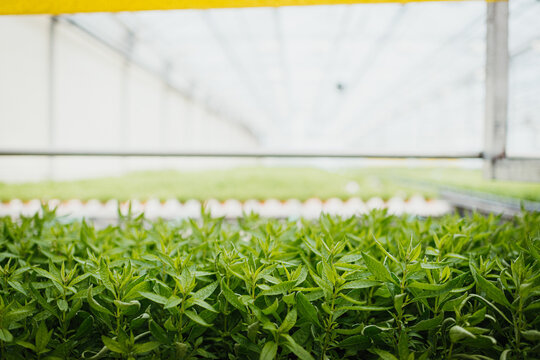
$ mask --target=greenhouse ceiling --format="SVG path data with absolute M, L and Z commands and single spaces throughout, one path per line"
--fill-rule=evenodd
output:
M 413 145 L 420 151 L 459 149 L 463 151 L 481 151 L 485 50 L 485 4 L 481 2 L 436 2 L 432 3 L 345 5 L 300 7 L 163 11 L 85 14 L 69 15 L 69 19 L 118 47 L 127 49 L 131 43 L 133 57 L 160 72 L 166 65 L 173 83 L 243 122 L 259 135 L 263 143 L 279 146 L 365 148 L 371 149 L 386 141 L 386 148 L 398 150 Z M 511 2 L 511 52 L 513 61 L 538 58 L 540 4 L 534 0 Z M 534 82 L 529 82 L 518 99 L 532 98 L 528 107 L 537 105 L 532 97 Z M 531 62 L 523 71 L 538 72 Z M 435 142 L 427 134 L 443 134 Z M 133 42 L 127 41 L 126 31 L 133 34 Z M 517 146 L 525 146 L 527 141 L 516 141 Z
M 462 1 L 458 2 L 429 2 L 290 7 L 267 7 L 236 9 L 180 10 L 81 14 L 59 16 L 116 48 L 157 73 L 165 73 L 172 84 L 250 128 L 263 145 L 288 148 L 347 149 L 375 152 L 381 148 L 391 151 L 413 150 L 417 152 L 476 152 L 482 150 L 482 139 L 485 50 L 485 1 Z M 510 2 L 511 87 L 509 119 L 509 154 L 540 153 L 540 106 L 534 96 L 540 89 L 540 69 L 536 66 L 540 53 L 540 3 L 535 0 Z

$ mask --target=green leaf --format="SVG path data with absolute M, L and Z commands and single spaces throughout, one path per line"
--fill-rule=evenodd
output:
M 116 300 L 114 300 L 114 304 L 118 307 L 117 308 L 121 310 L 122 314 L 127 315 L 132 315 L 136 313 L 137 313 L 140 308 L 141 305 L 139 301 L 135 300 L 129 301 L 131 302 L 127 302 Z
M 352 348 L 355 350 L 364 350 L 368 349 L 371 345 L 371 340 L 369 337 L 362 335 L 355 335 L 353 336 L 349 336 L 339 343 L 339 347 L 344 348 Z
M 19 282 L 15 280 L 10 280 L 9 279 L 8 284 L 15 289 L 23 294 L 23 295 L 28 296 L 28 294 L 26 290 L 23 285 Z
M 23 346 L 23 347 L 31 350 L 35 352 L 36 352 L 36 348 L 35 345 L 25 341 L 19 340 L 18 341 L 17 339 L 16 344 Z M 1 328 L 0 331 L 1 333 Z
M 204 300 L 210 296 L 215 290 L 219 285 L 219 281 L 216 281 L 202 288 L 196 292 L 192 294 L 192 297 L 199 300 Z
M 389 258 L 396 263 L 399 264 L 399 261 L 384 248 L 381 243 L 379 243 L 375 237 L 375 236 L 371 235 L 373 236 L 373 239 L 378 248 Z
M 75 338 L 80 338 L 84 336 L 92 329 L 94 322 L 94 317 L 90 315 L 85 319 L 77 329 L 76 333 L 75 334 Z
M 333 285 L 329 282 L 328 281 L 321 278 L 312 272 L 311 271 L 311 275 L 316 284 L 322 289 L 326 298 L 330 298 L 332 296 L 333 292 Z
M 299 268 L 300 270 L 298 274 L 298 277 L 296 277 L 295 282 L 295 287 L 299 286 L 300 285 L 306 280 L 308 273 L 308 271 L 306 267 L 302 267 L 301 264 Z
M 527 247 L 528 252 L 536 259 L 536 261 L 540 262 L 540 253 L 538 249 L 536 247 L 533 241 L 528 234 L 525 237 L 525 240 Z
M 198 324 L 203 326 L 208 327 L 212 326 L 213 325 L 209 324 L 197 314 L 194 312 L 190 310 L 186 310 L 188 311 L 185 311 L 185 315 L 187 316 L 193 321 Z
M 239 297 L 239 296 L 232 291 L 227 285 L 224 281 L 223 282 L 222 280 L 221 285 L 222 292 L 228 303 L 229 303 L 242 312 L 246 312 L 246 307 L 240 302 Z
M 149 325 L 149 329 L 152 335 L 155 339 L 164 344 L 168 344 L 170 341 L 165 330 L 161 327 L 154 321 L 150 319 Z
M 303 293 L 299 292 L 297 295 L 297 304 L 298 310 L 303 317 L 309 320 L 313 324 L 320 326 L 317 310 L 306 297 Z M 276 301 L 276 309 L 277 307 L 277 299 Z
M 92 286 L 88 287 L 87 298 L 88 303 L 92 309 L 100 313 L 101 313 L 113 316 L 112 312 L 108 309 L 104 307 L 96 301 L 94 299 L 92 295 Z
M 168 309 L 174 307 L 175 307 L 181 303 L 182 301 L 182 299 L 175 295 L 169 297 L 165 303 L 164 305 L 164 309 Z
M 456 325 L 454 325 L 450 330 L 450 338 L 453 343 L 457 342 L 463 339 L 469 338 L 470 339 L 474 339 L 477 337 L 476 336 L 467 330 L 460 326 Z
M 492 300 L 510 309 L 513 308 L 509 302 L 506 298 L 502 290 L 498 288 L 490 282 L 488 281 L 479 274 L 477 272 L 473 264 L 471 262 L 470 268 L 476 283 L 479 288 L 485 292 L 487 297 Z
M 365 280 L 361 279 L 363 280 L 358 280 L 350 281 L 341 286 L 341 289 L 358 289 L 369 288 L 375 286 L 381 285 L 382 284 L 378 281 L 369 280 Z
M 36 268 L 33 268 L 35 272 L 42 276 L 54 281 L 60 284 L 62 284 L 62 280 L 58 278 L 49 272 L 45 270 L 38 267 L 34 267 Z
M 205 301 L 204 300 L 196 299 L 192 299 L 194 298 L 190 299 L 193 303 L 195 305 L 197 305 L 210 311 L 216 313 L 218 313 L 218 311 L 211 305 Z
M 41 306 L 42 307 L 50 313 L 58 318 L 59 317 L 58 313 L 55 308 L 52 307 L 41 295 L 33 286 L 31 282 L 29 284 L 29 288 L 32 295 Z
M 57 302 L 58 308 L 61 310 L 59 311 L 66 312 L 68 309 L 68 305 L 67 301 L 63 299 L 59 299 Z
M 362 252 L 362 256 L 367 267 L 369 272 L 377 279 L 381 281 L 391 282 L 395 282 L 387 268 L 380 262 L 369 254 Z
M 521 331 L 522 336 L 527 340 L 532 342 L 536 342 L 536 343 L 540 342 L 540 331 L 531 329 L 532 330 L 529 330 Z
M 510 349 L 507 349 L 503 351 L 500 356 L 499 360 L 506 360 L 508 359 L 508 355 L 512 352 L 511 351 Z
M 101 339 L 105 346 L 111 351 L 122 354 L 125 352 L 123 346 L 117 341 L 105 336 L 102 336 Z
M 355 262 L 363 258 L 361 254 L 348 254 L 346 255 L 345 255 L 339 259 L 339 262 L 344 263 L 350 263 Z
M 279 303 L 277 298 L 276 298 L 273 303 L 266 308 L 262 310 L 262 313 L 266 315 L 269 315 L 273 313 L 278 309 Z
M 296 343 L 296 342 L 290 335 L 282 334 L 282 337 L 284 337 L 286 341 L 285 346 L 301 360 L 314 360 L 313 356 L 306 350 L 303 347 Z
M 123 298 L 123 300 L 128 302 L 134 300 L 138 300 L 142 298 L 142 295 L 140 295 L 140 292 L 147 292 L 151 289 L 151 285 L 149 281 L 144 281 L 146 280 L 142 277 L 138 279 L 137 279 L 135 285 L 131 285 L 128 287 L 129 289 Z
M 69 310 L 65 316 L 65 321 L 67 322 L 71 320 L 78 313 L 82 306 L 83 302 L 81 299 L 76 299 L 72 304 L 71 308 Z
M 32 315 L 35 311 L 34 307 L 31 304 L 12 309 L 8 312 L 3 315 L 5 324 L 6 323 L 17 322 L 22 320 Z
M 297 281 L 291 280 L 293 281 L 286 281 L 272 286 L 268 289 L 261 292 L 261 295 L 280 295 L 285 294 L 295 286 L 296 282 Z
M 110 280 L 110 276 L 109 275 L 110 273 L 108 267 L 105 263 L 105 260 L 101 257 L 99 271 L 100 278 L 105 288 L 111 291 L 111 293 L 116 294 L 115 289 L 115 288 Z
M 277 353 L 278 347 L 278 345 L 273 341 L 270 341 L 266 342 L 260 354 L 259 360 L 271 360 L 275 359 Z
M 387 360 L 398 360 L 395 356 L 388 352 L 383 350 L 377 349 L 373 349 L 373 353 L 374 351 L 378 356 L 379 354 L 380 359 Z
M 4 328 L 0 328 L 0 340 L 5 342 L 9 342 L 13 341 L 13 336 L 10 331 Z
M 384 311 L 392 309 L 392 307 L 372 306 L 355 305 L 351 306 L 343 306 L 336 309 L 337 311 L 342 310 L 363 311 Z
M 74 286 L 85 279 L 93 275 L 90 273 L 85 273 L 83 274 L 82 274 L 73 279 L 69 284 L 70 287 L 72 287 Z
M 133 352 L 136 354 L 141 354 L 146 353 L 152 351 L 160 346 L 160 342 L 147 342 L 145 343 L 139 344 L 135 344 L 133 348 Z
M 407 332 L 403 330 L 402 329 L 400 336 L 399 335 L 398 348 L 399 356 L 401 360 L 407 360 L 407 359 L 409 355 L 409 350 L 408 346 L 409 342 L 409 338 Z
M 37 352 L 39 353 L 45 350 L 47 345 L 49 342 L 52 332 L 52 330 L 48 331 L 46 327 L 45 321 L 41 321 L 39 325 L 35 337 L 35 343 Z
M 141 291 L 141 292 L 138 293 L 143 297 L 152 301 L 159 304 L 164 305 L 167 303 L 168 299 L 168 298 L 165 297 L 154 293 Z
M 419 321 L 418 323 L 411 327 L 411 330 L 416 331 L 423 331 L 435 329 L 442 323 L 443 319 L 443 314 L 439 314 L 438 316 L 433 318 Z
M 297 311 L 295 307 L 288 312 L 281 325 L 278 329 L 278 332 L 282 333 L 286 333 L 295 325 L 297 318 Z
M 467 294 L 464 294 L 456 298 L 451 299 L 445 302 L 441 309 L 444 311 L 454 311 L 463 301 L 467 296 Z

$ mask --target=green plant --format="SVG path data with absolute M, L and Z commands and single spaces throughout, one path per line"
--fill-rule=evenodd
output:
M 204 213 L 201 221 L 151 222 L 127 213 L 117 225 L 97 228 L 83 221 L 67 223 L 45 208 L 42 215 L 16 220 L 0 218 L 0 350 L 2 359 L 275 359 L 499 359 L 528 359 L 540 357 L 540 257 L 539 253 L 540 213 L 524 213 L 506 223 L 496 216 L 449 216 L 439 219 L 390 216 L 383 211 L 346 219 L 323 216 L 316 222 L 267 220 L 249 214 L 232 224 Z

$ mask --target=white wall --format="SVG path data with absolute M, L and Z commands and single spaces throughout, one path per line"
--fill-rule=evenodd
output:
M 62 21 L 55 26 L 53 53 L 52 118 L 49 114 L 49 40 L 50 18 L 45 16 L 17 17 L 5 16 L 0 18 L 0 148 L 13 148 L 17 149 L 46 148 L 81 150 L 99 149 L 104 150 L 209 150 L 253 147 L 257 145 L 255 139 L 240 127 L 209 113 L 201 105 L 186 98 L 177 91 L 166 86 L 158 76 L 127 62 L 122 55 L 99 42 L 72 25 Z M 0 162 L 0 181 L 31 181 L 49 178 L 58 179 L 113 175 L 132 170 L 218 166 L 228 163 L 221 160 L 179 159 L 57 158 L 11 158 L 1 157 Z
M 14 17 L 0 17 L 0 146 L 5 147 L 45 147 L 49 144 L 48 131 L 48 109 L 47 95 L 48 66 L 47 62 L 49 18 L 42 16 L 20 18 Z M 13 179 L 18 177 L 27 179 L 40 178 L 46 175 L 48 170 L 48 162 L 34 159 L 6 158 L 0 158 L 0 179 Z

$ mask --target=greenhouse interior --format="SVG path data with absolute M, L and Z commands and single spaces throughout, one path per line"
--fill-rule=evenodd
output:
M 481 360 L 540 359 L 540 0 L 83 0 L 73 1 L 6 0 L 0 3 L 0 359 L 206 359 L 399 360 L 464 359 Z

